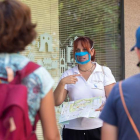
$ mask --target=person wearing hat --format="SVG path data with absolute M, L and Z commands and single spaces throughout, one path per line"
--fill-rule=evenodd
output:
M 102 140 L 136 140 L 140 139 L 140 133 L 139 135 L 140 129 L 140 104 L 139 106 L 140 100 L 140 73 L 120 82 L 116 83 L 116 84 L 113 88 L 109 96 L 100 116 L 100 120 L 101 119 L 104 121 L 102 129 Z M 137 65 L 138 66 L 140 66 L 140 28 L 139 26 L 136 32 L 136 43 L 134 47 L 132 47 L 131 51 L 135 50 L 137 56 L 139 61 Z

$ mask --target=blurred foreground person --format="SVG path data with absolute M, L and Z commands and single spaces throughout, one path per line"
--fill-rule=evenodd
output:
M 102 112 L 100 117 L 104 122 L 102 130 L 102 140 L 140 140 L 140 133 L 139 135 L 140 129 L 140 118 L 139 120 L 140 112 L 140 86 L 140 74 L 138 74 L 126 79 L 116 84 L 112 90 L 108 99 Z M 136 42 L 135 46 L 131 49 L 132 52 L 134 49 L 139 60 L 139 62 L 136 66 L 140 67 L 140 28 L 139 26 L 136 32 Z
M 31 15 L 29 7 L 17 0 L 4 0 L 0 2 L 0 99 L 0 140 L 33 140 L 37 139 L 32 129 L 32 126 L 34 127 L 36 120 L 35 118 L 37 114 L 40 116 L 44 136 L 44 140 L 60 140 L 59 134 L 56 123 L 55 113 L 54 106 L 54 101 L 52 89 L 54 82 L 52 78 L 48 72 L 42 67 L 32 62 L 27 58 L 23 56 L 18 53 L 24 50 L 26 46 L 32 42 L 36 38 L 36 33 L 35 29 L 36 25 L 31 22 Z M 25 106 L 21 105 L 22 100 L 20 96 L 25 89 L 27 96 Z M 27 115 L 22 116 L 22 115 L 16 112 L 20 111 L 20 110 L 24 111 Z M 26 121 L 26 125 L 22 128 L 22 124 Z M 17 93 L 17 89 L 24 89 L 19 91 L 19 93 L 15 95 Z M 26 108 L 27 103 L 27 113 L 23 110 Z M 14 105 L 20 106 L 17 110 L 16 108 Z M 16 91 L 11 94 L 12 90 Z M 31 129 L 32 130 L 27 131 L 27 129 Z M 14 107 L 14 113 L 12 111 Z M 17 88 L 12 88 L 15 86 Z M 8 97 L 3 97 L 6 95 Z M 7 89 L 4 87 L 8 87 Z

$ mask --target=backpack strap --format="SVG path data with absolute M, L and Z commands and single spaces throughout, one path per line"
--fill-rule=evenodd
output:
M 29 63 L 21 70 L 16 72 L 20 73 L 21 77 L 21 79 L 23 79 L 34 71 L 40 67 L 39 65 L 35 63 L 30 61 L 31 62 L 27 62 Z
M 38 122 L 40 118 L 39 115 L 39 111 L 38 111 L 35 117 L 35 121 L 33 125 L 32 130 L 35 131 L 37 126 L 37 122 Z
M 35 63 L 30 61 L 22 70 L 18 71 L 20 73 L 21 79 L 22 80 L 23 79 L 34 71 L 40 67 L 39 65 Z M 33 127 L 32 125 L 32 130 L 35 131 L 36 130 L 36 126 L 39 119 L 39 111 L 38 111 L 35 117 L 35 121 Z
M 40 67 L 39 65 L 35 63 L 30 61 L 31 62 L 28 62 L 26 66 L 21 70 L 16 71 L 16 75 L 12 81 L 9 83 L 13 84 L 21 82 L 22 78 L 23 79 L 34 71 Z M 1 80 L 8 81 L 10 81 L 7 79 L 9 79 L 9 75 L 8 74 L 9 70 L 7 69 L 6 68 L 8 78 L 7 78 L 0 77 L 0 82 L 1 84 Z
M 123 94 L 122 87 L 122 81 L 120 81 L 119 84 L 119 91 L 122 103 L 125 111 L 132 126 L 132 127 L 134 130 L 139 140 L 140 140 L 140 134 L 131 116 L 126 105 Z
M 105 75 L 105 73 L 103 67 L 104 66 L 101 66 L 103 74 Z
M 40 67 L 39 65 L 35 63 L 30 61 L 31 62 L 28 62 L 26 66 L 21 70 L 16 71 L 16 75 L 12 82 L 9 83 L 13 84 L 20 83 L 22 79 L 23 79 L 33 72 L 34 71 Z
M 104 77 L 104 81 L 105 79 L 105 73 L 104 68 L 105 67 L 101 66 Z
M 7 67 L 6 66 L 7 76 L 7 81 L 10 82 L 14 79 L 14 72 L 11 68 Z

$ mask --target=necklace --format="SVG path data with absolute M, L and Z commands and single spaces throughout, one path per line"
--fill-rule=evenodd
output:
M 92 67 L 93 69 L 94 64 L 92 64 L 91 68 L 90 68 L 86 70 L 79 69 L 81 68 L 78 66 L 78 69 L 83 72 L 87 72 L 88 71 L 92 72 Z

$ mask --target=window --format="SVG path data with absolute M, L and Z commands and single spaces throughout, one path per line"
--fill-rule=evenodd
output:
M 66 0 L 59 0 L 59 33 L 60 45 L 61 49 L 66 49 L 66 53 L 68 48 L 68 47 L 72 47 L 72 42 L 76 36 L 85 36 L 89 37 L 94 40 L 95 44 L 94 45 L 96 53 L 96 60 L 99 64 L 107 66 L 112 70 L 112 72 L 116 79 L 116 81 L 120 80 L 122 78 L 121 71 L 121 54 L 120 49 L 121 51 L 120 38 L 120 31 L 119 27 L 120 19 L 119 20 L 120 12 L 120 1 L 118 0 Z M 66 61 L 67 66 L 66 64 L 65 70 L 69 68 L 69 62 Z M 66 54 L 67 55 L 70 53 Z
M 72 49 L 73 41 L 79 36 L 85 36 L 89 37 L 94 40 L 95 44 L 94 46 L 96 51 L 96 60 L 99 64 L 108 66 L 111 70 L 117 81 L 122 78 L 121 67 L 121 49 L 120 40 L 121 36 L 120 25 L 120 0 L 20 0 L 28 5 L 31 9 L 32 15 L 32 19 L 34 23 L 37 23 L 37 28 L 38 36 L 26 49 L 22 54 L 26 56 L 31 60 L 41 65 L 47 69 L 55 80 L 54 89 L 58 82 L 61 75 L 65 70 L 70 68 L 74 66 L 75 62 L 73 58 L 73 47 Z M 39 122 L 37 131 L 39 140 L 43 140 L 40 122 Z M 56 113 L 58 119 L 60 110 L 56 107 Z

